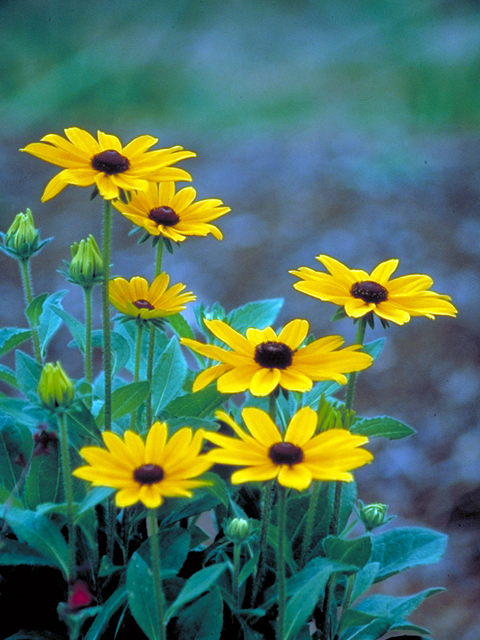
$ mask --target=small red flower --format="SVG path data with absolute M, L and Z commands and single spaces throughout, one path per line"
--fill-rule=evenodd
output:
M 71 610 L 75 611 L 91 605 L 95 598 L 90 591 L 88 584 L 82 580 L 76 580 L 73 584 L 71 590 L 68 600 L 68 605 Z

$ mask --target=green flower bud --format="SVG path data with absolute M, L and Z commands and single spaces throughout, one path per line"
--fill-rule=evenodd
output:
M 387 505 L 380 503 L 375 503 L 368 505 L 364 505 L 360 500 L 360 506 L 359 515 L 367 531 L 371 531 L 376 528 L 381 526 L 391 519 L 386 517 Z
M 245 541 L 249 537 L 251 529 L 250 522 L 247 520 L 240 518 L 234 518 L 228 524 L 226 533 L 227 537 L 231 539 L 235 543 L 240 543 Z
M 13 254 L 20 258 L 25 259 L 30 257 L 38 249 L 39 233 L 35 226 L 31 210 L 27 208 L 25 213 L 18 213 L 15 218 L 4 237 L 4 244 L 9 253 Z
M 91 287 L 103 279 L 103 262 L 99 247 L 91 233 L 86 240 L 81 240 L 80 243 L 74 243 L 71 247 L 72 260 L 68 266 L 67 276 L 70 281 L 85 288 Z
M 74 388 L 72 382 L 65 372 L 58 360 L 56 364 L 50 363 L 45 364 L 43 368 L 37 390 L 40 401 L 47 408 L 54 411 L 60 408 L 66 408 L 72 403 L 74 396 Z

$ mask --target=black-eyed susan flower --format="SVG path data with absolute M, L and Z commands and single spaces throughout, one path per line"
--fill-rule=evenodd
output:
M 353 345 L 337 351 L 344 341 L 341 336 L 329 336 L 314 341 L 301 348 L 310 327 L 306 320 L 296 319 L 287 324 L 278 335 L 270 326 L 264 329 L 249 328 L 245 337 L 221 320 L 205 320 L 205 324 L 212 333 L 226 344 L 231 350 L 214 345 L 203 344 L 195 340 L 184 338 L 180 342 L 204 356 L 222 363 L 208 368 L 199 374 L 194 381 L 193 391 L 201 390 L 211 382 L 217 379 L 217 389 L 223 393 L 236 393 L 248 390 L 255 396 L 267 396 L 279 386 L 287 390 L 304 392 L 311 389 L 314 381 L 327 380 L 334 380 L 340 384 L 345 384 L 347 380 L 344 374 L 365 369 L 372 363 L 372 359 L 368 354 L 359 352 L 361 345 Z
M 216 239 L 221 240 L 223 236 L 220 230 L 210 222 L 229 212 L 230 208 L 224 205 L 220 199 L 206 199 L 195 202 L 196 192 L 193 187 L 187 187 L 176 192 L 174 182 L 149 183 L 147 190 L 134 192 L 126 205 L 121 199 L 113 203 L 114 207 L 135 224 L 144 228 L 151 236 L 162 236 L 176 242 L 184 241 L 187 236 L 205 236 L 211 233 Z
M 196 156 L 194 152 L 184 150 L 181 146 L 148 151 L 159 140 L 149 135 L 143 135 L 134 139 L 124 147 L 116 136 L 97 131 L 97 140 L 88 132 L 76 127 L 64 129 L 67 140 L 58 134 L 49 134 L 43 137 L 40 142 L 29 144 L 21 150 L 63 168 L 47 185 L 42 196 L 42 202 L 54 198 L 68 183 L 83 187 L 95 185 L 102 197 L 109 200 L 119 197 L 121 191 L 143 190 L 147 188 L 149 181 L 164 181 L 191 180 L 191 176 L 185 171 L 172 165 L 186 158 Z
M 300 277 L 301 281 L 294 284 L 294 288 L 313 297 L 342 306 L 349 317 L 358 318 L 372 312 L 384 320 L 401 325 L 409 321 L 412 316 L 425 316 L 433 320 L 438 315 L 456 316 L 457 310 L 451 302 L 449 296 L 430 291 L 433 281 L 428 275 L 414 274 L 403 276 L 389 280 L 399 263 L 396 258 L 380 263 L 370 274 L 362 270 L 352 270 L 333 258 L 320 254 L 317 258 L 330 273 L 320 272 L 304 266 L 289 272 L 294 275 Z
M 164 272 L 157 276 L 150 286 L 145 278 L 138 276 L 133 277 L 130 281 L 120 277 L 114 279 L 109 282 L 109 299 L 112 305 L 125 315 L 146 320 L 152 320 L 176 314 L 185 309 L 186 303 L 195 300 L 196 296 L 191 292 L 180 293 L 185 289 L 186 285 L 178 283 L 168 288 L 170 278 L 168 274 Z
M 168 429 L 165 423 L 156 422 L 149 430 L 145 442 L 138 434 L 127 430 L 121 438 L 109 430 L 101 434 L 107 449 L 94 446 L 81 448 L 80 453 L 89 465 L 77 468 L 73 473 L 76 477 L 89 481 L 95 486 L 104 486 L 118 489 L 115 499 L 118 507 L 127 507 L 141 501 L 147 508 L 155 508 L 161 505 L 165 497 L 192 497 L 191 489 L 209 484 L 207 480 L 197 479 L 214 464 L 204 455 L 200 455 L 204 432 L 198 429 L 194 434 L 191 428 L 183 427 L 177 431 L 168 440 Z
M 250 433 L 242 429 L 229 415 L 222 411 L 216 412 L 216 417 L 230 426 L 239 437 L 232 437 L 215 433 L 206 433 L 204 437 L 220 447 L 207 452 L 206 456 L 215 463 L 245 467 L 233 473 L 230 480 L 234 484 L 249 482 L 262 482 L 276 478 L 279 484 L 301 491 L 307 489 L 313 480 L 352 482 L 353 477 L 350 471 L 371 462 L 373 456 L 369 451 L 359 448 L 369 440 L 364 436 L 354 435 L 343 429 L 333 429 L 315 435 L 317 424 L 317 416 L 315 411 L 309 407 L 302 408 L 292 418 L 283 437 L 268 414 L 260 409 L 251 407 L 242 410 L 242 418 Z

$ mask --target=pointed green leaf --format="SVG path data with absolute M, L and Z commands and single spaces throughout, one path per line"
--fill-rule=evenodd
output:
M 379 356 L 382 351 L 384 347 L 385 342 L 385 338 L 380 338 L 370 342 L 364 344 L 362 350 L 371 355 L 374 360 Z
M 16 461 L 20 455 L 26 463 L 30 458 L 33 447 L 33 439 L 28 428 L 20 424 L 15 424 L 11 419 L 4 416 L 0 416 L 0 485 L 6 488 L 9 492 L 13 490 L 22 473 L 23 469 Z
M 76 514 L 76 519 L 80 516 L 105 500 L 115 491 L 113 488 L 107 487 L 92 487 L 88 492 L 86 496 L 82 501 L 78 507 Z
M 181 351 L 177 338 L 172 338 L 164 352 L 154 368 L 152 380 L 152 412 L 154 416 L 158 415 L 164 407 L 178 395 L 184 384 L 187 372 L 187 365 L 184 357 Z
M 56 567 L 57 565 L 49 559 L 38 553 L 28 545 L 19 541 L 7 538 L 4 538 L 0 547 L 0 565 L 5 566 L 30 565 L 35 566 L 51 566 Z
M 193 331 L 187 321 L 182 315 L 178 313 L 168 318 L 168 322 L 173 330 L 180 338 L 184 337 L 188 338 L 195 339 L 195 335 Z
M 377 617 L 389 618 L 392 623 L 402 621 L 414 611 L 426 598 L 445 591 L 445 589 L 439 588 L 431 588 L 413 595 L 398 597 L 379 594 L 373 595 L 359 603 L 355 608 L 355 610 L 373 615 Z
M 19 388 L 27 397 L 36 402 L 38 402 L 37 389 L 42 369 L 42 366 L 34 359 L 18 349 L 15 353 L 15 363 L 16 375 Z
M 40 409 L 32 405 L 29 401 L 19 398 L 0 397 L 0 411 L 13 420 L 17 425 L 21 425 L 33 428 L 37 427 L 38 424 L 42 419 L 47 420 L 47 414 Z
M 111 625 L 111 619 L 119 608 L 127 602 L 127 593 L 125 585 L 120 585 L 108 600 L 103 604 L 100 612 L 96 617 L 85 636 L 84 640 L 99 640 L 108 626 Z
M 165 407 L 164 412 L 170 417 L 192 416 L 200 418 L 206 418 L 212 415 L 214 411 L 220 407 L 227 401 L 230 396 L 229 394 L 221 394 L 213 384 L 195 393 L 188 393 L 173 400 Z
M 69 407 L 66 413 L 69 440 L 74 447 L 78 450 L 83 446 L 99 444 L 103 444 L 101 434 L 94 417 L 82 401 L 78 401 Z
M 185 605 L 208 590 L 217 580 L 227 567 L 227 563 L 221 563 L 204 568 L 192 575 L 186 582 L 183 588 L 175 601 L 167 611 L 166 616 L 167 621 L 179 610 Z
M 268 299 L 249 303 L 233 310 L 227 315 L 227 321 L 230 326 L 240 333 L 244 333 L 248 328 L 253 327 L 260 329 L 273 325 L 276 320 L 284 302 L 284 298 L 277 298 L 273 299 Z
M 32 460 L 25 483 L 23 498 L 28 508 L 34 510 L 43 503 L 60 503 L 65 501 L 61 460 L 58 441 L 51 441 L 48 446 L 48 453 L 41 455 L 36 455 Z
M 112 394 L 112 420 L 117 420 L 123 416 L 135 410 L 146 398 L 149 392 L 150 384 L 146 381 L 129 383 L 115 390 Z M 104 407 L 102 407 L 96 421 L 99 426 L 104 423 Z
M 54 307 L 61 307 L 61 301 L 68 292 L 67 290 L 61 290 L 51 295 L 44 301 L 42 313 L 41 313 L 38 327 L 38 331 L 42 355 L 44 355 L 47 347 L 51 339 L 61 325 L 62 319 L 54 312 Z
M 25 313 L 31 327 L 33 328 L 37 328 L 39 324 L 41 314 L 43 309 L 43 305 L 48 296 L 48 293 L 42 293 L 34 298 L 30 304 L 26 307 Z
M 219 640 L 222 631 L 223 621 L 223 604 L 219 589 L 215 587 L 213 590 L 200 598 L 193 604 L 187 607 L 180 612 L 175 628 L 175 636 L 176 640 Z
M 18 386 L 16 377 L 15 372 L 8 367 L 0 363 L 0 379 L 4 382 L 17 389 L 18 389 Z
M 126 575 L 126 589 L 128 597 L 128 602 L 130 610 L 135 620 L 147 637 L 151 640 L 161 640 L 160 631 L 160 625 L 157 613 L 153 575 L 152 570 L 144 559 L 136 551 L 132 556 L 128 564 Z
M 58 306 L 52 306 L 52 310 L 64 321 L 73 337 L 75 340 L 76 344 L 80 349 L 83 353 L 85 350 L 85 329 L 84 325 L 73 316 L 67 312 L 62 308 Z
M 32 334 L 31 330 L 27 329 L 12 327 L 0 328 L 0 357 L 4 355 L 30 338 Z
M 356 574 L 354 585 L 352 592 L 351 601 L 354 602 L 362 595 L 368 591 L 374 582 L 380 566 L 378 562 L 370 562 Z
M 332 536 L 328 536 L 324 541 L 324 548 L 327 558 L 336 561 L 362 568 L 367 564 L 370 558 L 372 550 L 372 545 L 370 536 L 366 535 L 352 540 L 346 540 Z
M 369 437 L 384 437 L 391 440 L 404 438 L 416 433 L 413 428 L 397 420 L 387 416 L 373 417 L 375 418 L 362 419 L 355 422 L 351 429 L 351 433 L 362 435 Z
M 184 529 L 174 528 L 166 529 L 158 531 L 158 542 L 160 550 L 160 559 L 162 579 L 167 578 L 176 577 L 186 560 L 191 546 L 191 537 L 188 531 Z M 149 537 L 141 546 L 138 550 L 139 554 L 149 567 L 151 566 L 151 546 Z

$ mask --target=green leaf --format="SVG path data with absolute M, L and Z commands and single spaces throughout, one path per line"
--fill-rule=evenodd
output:
M 192 575 L 186 582 L 183 588 L 173 604 L 167 611 L 166 616 L 167 621 L 180 609 L 185 605 L 208 590 L 212 586 L 227 567 L 227 563 L 221 563 L 204 568 Z
M 182 315 L 178 313 L 168 318 L 168 322 L 172 329 L 180 338 L 184 337 L 192 339 L 195 339 L 195 334 L 186 320 Z
M 61 290 L 51 295 L 44 301 L 43 308 L 40 318 L 38 329 L 42 355 L 44 355 L 47 347 L 51 339 L 61 325 L 62 320 L 55 312 L 54 307 L 61 307 L 61 301 L 69 291 L 65 290 Z
M 362 350 L 371 355 L 374 360 L 379 356 L 382 351 L 384 347 L 385 342 L 385 338 L 380 338 L 370 342 L 364 344 Z
M 30 565 L 35 566 L 52 566 L 56 567 L 57 565 L 48 559 L 38 553 L 28 545 L 19 541 L 7 538 L 3 538 L 0 548 L 0 565 L 5 566 Z
M 431 588 L 410 596 L 397 597 L 379 594 L 374 595 L 360 602 L 354 609 L 381 618 L 389 618 L 392 625 L 396 622 L 402 621 L 414 611 L 426 598 L 445 591 L 443 588 Z
M 191 546 L 191 537 L 187 530 L 177 528 L 158 531 L 158 542 L 160 550 L 160 561 L 162 578 L 176 577 L 186 560 Z M 146 563 L 151 567 L 151 546 L 149 537 L 141 546 L 138 550 L 139 554 Z
M 69 578 L 68 561 L 68 545 L 57 527 L 48 519 L 42 515 L 32 511 L 13 508 L 10 508 L 4 516 L 4 517 L 18 538 L 27 544 L 44 557 L 52 562 L 52 564 L 62 570 L 66 580 Z
M 101 502 L 107 499 L 115 490 L 109 487 L 92 487 L 88 492 L 86 496 L 82 501 L 79 506 L 76 513 L 76 520 L 84 513 L 88 511 L 93 508 Z
M 52 306 L 52 310 L 64 321 L 71 333 L 74 339 L 76 344 L 80 349 L 83 353 L 85 350 L 85 328 L 83 324 L 70 314 L 60 307 L 56 306 Z
M 205 486 L 201 489 L 211 495 L 217 498 L 218 501 L 220 502 L 228 509 L 230 503 L 230 499 L 229 494 L 226 483 L 220 476 L 215 473 L 204 473 L 201 478 L 207 480 L 213 484 Z
M 112 330 L 111 335 L 112 370 L 112 375 L 114 375 L 126 366 L 129 361 L 131 352 L 129 344 L 125 337 Z M 103 330 L 92 331 L 92 348 L 103 348 Z M 79 344 L 74 340 L 67 345 L 72 348 L 79 348 Z
M 157 614 L 153 576 L 152 570 L 147 563 L 138 552 L 135 552 L 128 563 L 126 575 L 126 588 L 130 610 L 135 620 L 147 637 L 151 640 L 161 640 L 160 633 L 160 623 Z
M 103 444 L 101 434 L 94 417 L 82 401 L 78 401 L 69 407 L 66 413 L 69 440 L 78 451 L 83 446 L 99 444 Z
M 117 420 L 123 416 L 135 410 L 146 398 L 149 392 L 150 384 L 146 381 L 128 383 L 116 390 L 112 394 L 112 420 Z M 102 407 L 96 421 L 97 425 L 103 424 L 104 420 L 104 407 Z
M 215 587 L 213 590 L 200 598 L 193 604 L 185 608 L 179 615 L 175 630 L 175 636 L 176 640 L 219 640 L 222 631 L 223 621 L 223 604 L 219 589 Z
M 287 603 L 285 614 L 285 640 L 293 640 L 311 616 L 316 605 L 323 593 L 328 580 L 333 573 L 348 570 L 349 566 L 323 558 L 317 558 L 307 564 L 305 568 L 287 582 L 287 594 L 292 594 Z
M 17 425 L 21 425 L 33 428 L 36 428 L 41 419 L 41 415 L 47 420 L 47 416 L 45 412 L 40 411 L 28 401 L 18 398 L 0 397 L 0 411 L 11 418 Z M 38 415 L 32 415 L 31 410 L 35 410 Z
M 0 380 L 10 385 L 16 389 L 18 389 L 18 386 L 16 377 L 15 372 L 8 367 L 0 363 Z
M 48 296 L 48 293 L 42 293 L 34 298 L 24 311 L 31 327 L 33 328 L 37 328 L 39 324 L 41 314 L 43 309 L 43 305 Z
M 188 393 L 173 400 L 165 407 L 164 411 L 167 415 L 172 417 L 191 416 L 201 418 L 206 418 L 212 415 L 214 411 L 223 405 L 230 398 L 229 394 L 221 394 L 213 384 L 195 393 Z
M 120 585 L 106 602 L 102 605 L 100 613 L 96 617 L 85 636 L 84 640 L 98 640 L 109 625 L 111 625 L 111 619 L 119 608 L 127 602 L 127 591 L 125 585 Z
M 184 357 L 181 351 L 177 338 L 172 338 L 163 354 L 158 361 L 154 368 L 152 380 L 152 412 L 154 416 L 157 416 L 163 408 L 167 406 L 170 401 L 177 397 L 183 386 L 187 375 L 187 365 Z
M 18 349 L 15 353 L 15 362 L 16 376 L 19 388 L 28 398 L 38 403 L 37 389 L 42 369 L 42 366 L 34 359 Z
M 367 564 L 370 558 L 372 550 L 372 545 L 370 536 L 364 536 L 356 538 L 352 540 L 347 540 L 331 536 L 324 539 L 324 548 L 326 556 L 331 560 L 341 562 L 355 566 L 361 569 Z
M 352 592 L 351 601 L 353 602 L 369 589 L 374 582 L 380 566 L 378 562 L 370 562 L 356 574 L 354 586 Z
M 23 497 L 28 509 L 35 510 L 37 506 L 43 503 L 60 503 L 65 501 L 64 491 L 61 458 L 58 441 L 51 441 L 48 446 L 50 451 L 42 455 L 37 455 L 33 458 L 27 475 Z
M 31 330 L 13 327 L 5 327 L 0 329 L 0 357 L 1 357 L 30 338 L 32 334 Z
M 269 299 L 248 303 L 231 311 L 227 317 L 227 322 L 233 328 L 240 333 L 244 333 L 248 328 L 253 327 L 260 329 L 273 325 L 276 320 L 284 302 L 284 298 Z
M 23 469 L 16 461 L 19 454 L 25 462 L 29 460 L 33 449 L 33 440 L 29 429 L 20 424 L 15 424 L 11 419 L 4 416 L 0 416 L 0 484 L 10 492 L 13 490 L 22 473 Z
M 368 437 L 384 437 L 391 440 L 404 438 L 416 433 L 413 428 L 397 420 L 387 416 L 373 417 L 375 418 L 362 419 L 355 422 L 351 429 L 351 433 L 361 435 Z
M 434 563 L 439 561 L 444 553 L 448 537 L 444 534 L 426 528 L 410 527 L 405 527 L 391 530 L 372 536 L 373 549 L 371 558 L 373 562 L 379 562 L 380 566 L 377 576 L 376 582 L 380 581 L 407 569 L 416 566 Z
M 194 499 L 188 498 L 183 500 L 179 498 L 172 502 L 175 506 L 171 507 L 172 511 L 162 519 L 160 525 L 163 530 L 175 523 L 183 519 L 198 515 L 214 508 L 219 504 L 219 500 L 216 495 L 200 494 Z M 165 505 L 164 511 L 168 510 L 168 505 Z

